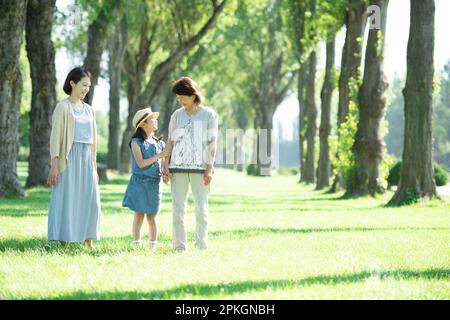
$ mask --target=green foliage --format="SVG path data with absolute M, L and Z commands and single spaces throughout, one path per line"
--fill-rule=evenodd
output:
M 433 81 L 434 92 L 433 93 L 433 152 L 434 160 L 450 169 L 450 75 L 450 60 L 442 71 L 436 72 Z M 404 79 L 395 77 L 389 88 L 388 95 L 388 105 L 386 118 L 388 123 L 389 131 L 386 137 L 386 143 L 388 152 L 398 157 L 402 156 L 403 149 L 404 121 L 404 101 L 402 93 L 404 85 Z
M 386 119 L 388 126 L 388 131 L 385 139 L 388 152 L 398 158 L 402 156 L 403 151 L 404 129 L 404 101 L 402 93 L 402 89 L 404 86 L 404 80 L 396 76 L 393 81 L 389 86 L 388 91 L 388 97 Z
M 435 161 L 436 161 L 446 166 L 449 171 L 450 169 L 450 60 L 449 60 L 442 71 L 435 73 L 434 81 L 433 106 L 433 153 Z
M 447 184 L 448 182 L 448 173 L 440 164 L 436 163 L 434 163 L 434 169 L 436 185 L 439 186 L 443 186 Z
M 299 169 L 298 167 L 280 167 L 278 170 L 278 174 L 283 175 L 292 175 L 296 176 L 300 174 Z
M 30 121 L 29 116 L 31 108 L 32 92 L 32 87 L 29 62 L 27 57 L 25 40 L 23 41 L 20 53 L 20 70 L 22 78 L 22 93 L 20 105 L 20 129 L 19 127 L 20 143 L 19 156 L 20 160 L 24 160 L 28 158 L 30 144 L 29 143 L 30 125 Z
M 97 147 L 98 153 L 107 153 L 108 143 L 108 127 L 109 115 L 101 112 L 96 112 L 97 134 Z M 98 161 L 101 162 L 103 161 Z
M 297 58 L 301 64 L 307 59 L 311 51 L 316 48 L 320 40 L 326 40 L 334 37 L 343 25 L 347 0 L 324 0 L 320 1 L 312 0 L 304 1 L 290 0 L 288 1 L 283 1 L 283 17 L 286 27 L 286 33 L 289 39 L 289 46 L 296 52 Z
M 252 176 L 257 176 L 259 174 L 258 169 L 258 168 L 257 164 L 248 164 L 246 168 L 247 175 Z
M 399 185 L 398 184 L 400 180 L 401 168 L 401 161 L 397 161 L 390 169 L 389 171 L 389 175 L 387 180 L 388 182 L 388 187 L 395 185 Z M 448 182 L 448 173 L 442 166 L 437 163 L 434 163 L 434 170 L 436 186 L 443 186 L 447 184 Z
M 388 187 L 395 185 L 399 185 L 398 184 L 400 180 L 401 165 L 401 161 L 398 161 L 390 168 L 388 177 L 387 182 L 388 180 Z
M 403 202 L 404 205 L 411 205 L 419 202 L 419 197 L 415 191 L 416 190 L 408 189 L 406 191 L 406 198 Z
M 108 157 L 107 152 L 98 152 L 97 155 L 97 163 L 105 163 L 106 165 Z
M 340 175 L 345 181 L 352 181 L 352 176 L 355 172 L 355 160 L 354 155 L 352 149 L 357 129 L 358 117 L 358 108 L 355 102 L 350 101 L 349 108 L 349 112 L 347 116 L 346 121 L 342 123 L 338 130 L 339 134 L 339 138 L 337 142 L 338 159 L 334 156 L 331 157 L 331 162 L 335 173 Z

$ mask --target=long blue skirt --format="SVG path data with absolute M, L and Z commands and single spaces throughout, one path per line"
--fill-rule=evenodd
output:
M 99 187 L 95 172 L 90 144 L 80 143 L 73 143 L 68 159 L 68 166 L 59 176 L 59 181 L 52 189 L 48 220 L 48 240 L 55 240 L 69 242 L 81 242 L 85 240 L 99 240 L 100 214 L 101 213 Z

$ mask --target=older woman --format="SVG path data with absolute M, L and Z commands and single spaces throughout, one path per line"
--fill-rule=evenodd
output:
M 92 240 L 99 240 L 100 202 L 98 179 L 96 168 L 96 128 L 94 111 L 91 106 L 83 102 L 83 99 L 89 91 L 91 83 L 91 74 L 85 69 L 79 66 L 70 71 L 67 77 L 63 88 L 68 97 L 58 103 L 53 113 L 50 143 L 51 167 L 48 178 L 48 183 L 52 188 L 48 219 L 48 241 L 57 240 L 66 246 L 70 242 L 84 242 L 93 250 Z
M 167 157 L 163 169 L 166 182 L 170 175 L 171 184 L 173 219 L 173 248 L 181 253 L 187 249 L 186 233 L 184 219 L 189 186 L 190 184 L 195 203 L 196 229 L 195 246 L 199 249 L 206 249 L 208 245 L 208 198 L 212 177 L 214 160 L 216 153 L 216 144 L 218 129 L 217 113 L 212 109 L 202 105 L 203 96 L 197 84 L 191 78 L 183 77 L 173 83 L 172 90 L 182 107 L 178 109 L 172 114 L 169 125 L 169 134 L 166 149 L 171 152 L 171 158 Z

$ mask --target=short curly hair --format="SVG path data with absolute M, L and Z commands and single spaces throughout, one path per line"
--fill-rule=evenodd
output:
M 204 97 L 199 87 L 195 81 L 190 78 L 185 76 L 175 81 L 172 85 L 172 92 L 175 94 L 179 95 L 192 96 L 194 95 L 195 97 L 194 101 L 196 104 L 200 104 L 204 101 Z

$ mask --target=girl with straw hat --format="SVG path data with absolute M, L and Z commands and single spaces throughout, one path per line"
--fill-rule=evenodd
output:
M 155 137 L 154 133 L 158 128 L 158 112 L 154 112 L 149 108 L 145 108 L 137 111 L 133 118 L 132 122 L 136 130 L 131 139 L 129 145 L 131 150 L 132 166 L 132 174 L 123 201 L 123 207 L 127 207 L 135 212 L 132 228 L 132 232 L 135 246 L 142 246 L 140 232 L 145 215 L 149 225 L 149 248 L 152 253 L 156 250 L 157 236 L 157 231 L 156 216 L 159 212 L 161 202 L 162 192 L 161 175 L 162 177 L 161 159 L 171 154 L 165 150 L 165 143 Z

